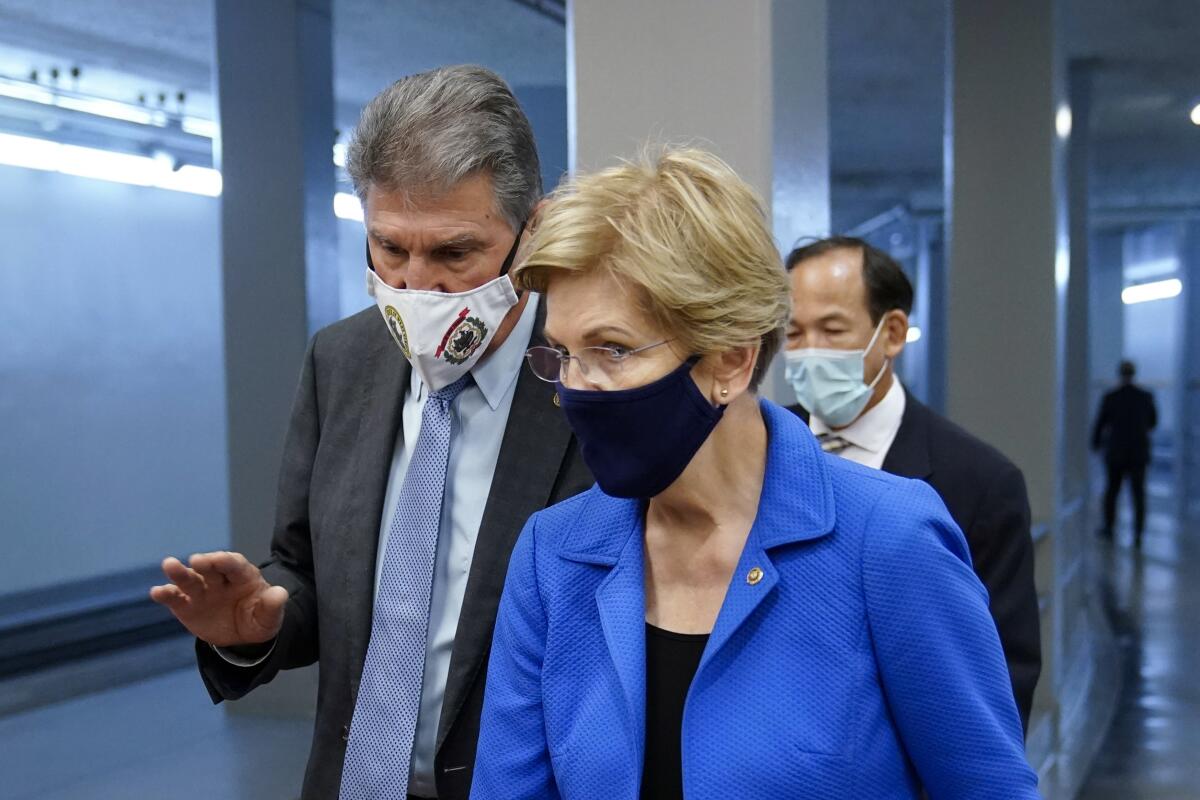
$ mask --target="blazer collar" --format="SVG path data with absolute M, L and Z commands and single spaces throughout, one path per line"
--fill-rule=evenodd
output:
M 758 546 L 766 549 L 824 536 L 833 530 L 835 519 L 832 487 L 825 455 L 806 425 L 792 413 L 763 398 L 759 403 L 769 437 L 764 480 L 754 527 Z M 644 501 L 609 497 L 594 486 L 578 509 L 579 521 L 560 541 L 558 549 L 561 556 L 570 560 L 608 566 L 616 565 L 630 535 L 641 531 Z
M 883 471 L 903 477 L 926 480 L 933 472 L 929 441 L 929 419 L 932 412 L 906 390 L 906 406 L 900 427 L 882 465 Z

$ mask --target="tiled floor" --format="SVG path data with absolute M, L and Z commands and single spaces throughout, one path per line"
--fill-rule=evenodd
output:
M 1080 796 L 1081 800 L 1194 800 L 1200 797 L 1200 524 L 1180 525 L 1167 513 L 1152 513 L 1141 554 L 1120 537 L 1106 558 L 1106 599 L 1123 654 L 1124 686 L 1113 724 Z
M 298 797 L 310 741 L 311 723 L 230 714 L 211 703 L 194 668 L 186 668 L 102 692 L 0 718 L 0 799 L 9 800 L 287 800 Z

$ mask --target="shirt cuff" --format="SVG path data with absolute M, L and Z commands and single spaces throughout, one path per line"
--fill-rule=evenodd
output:
M 275 649 L 277 642 L 277 637 L 271 640 L 271 646 L 263 655 L 256 657 L 251 657 L 233 652 L 231 649 L 217 646 L 209 644 L 211 649 L 226 662 L 238 667 L 247 668 L 259 666 L 269 658 Z

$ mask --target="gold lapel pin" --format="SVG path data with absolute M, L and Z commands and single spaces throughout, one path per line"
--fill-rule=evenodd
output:
M 762 580 L 764 573 L 759 567 L 755 566 L 749 570 L 746 579 L 748 584 L 752 586 L 757 584 Z
M 561 407 L 561 403 L 560 398 L 557 392 L 553 395 L 553 403 L 555 407 Z

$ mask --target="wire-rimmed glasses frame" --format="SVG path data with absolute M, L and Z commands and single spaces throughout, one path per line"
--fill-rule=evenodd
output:
M 671 339 L 664 340 L 630 349 L 605 345 L 585 347 L 576 354 L 568 354 L 556 347 L 544 346 L 530 347 L 526 352 L 526 358 L 535 376 L 544 381 L 552 383 L 566 382 L 571 362 L 575 362 L 580 375 L 585 380 L 602 377 L 609 382 L 615 382 L 625 364 L 637 355 L 668 343 Z

